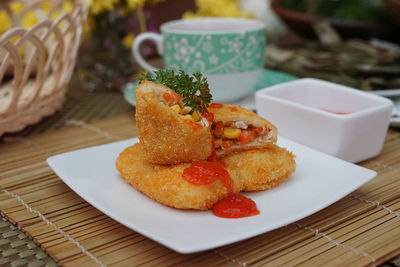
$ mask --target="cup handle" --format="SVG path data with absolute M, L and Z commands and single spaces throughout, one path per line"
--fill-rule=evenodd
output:
M 163 48 L 162 44 L 163 42 L 163 38 L 161 34 L 154 33 L 150 32 L 145 32 L 147 33 L 141 33 L 135 38 L 133 43 L 132 46 L 132 53 L 134 57 L 140 66 L 151 73 L 155 74 L 153 73 L 159 69 L 146 62 L 146 61 L 143 57 L 140 52 L 140 46 L 143 42 L 147 40 L 151 40 L 155 41 L 157 49 L 157 51 L 161 56 L 163 53 Z

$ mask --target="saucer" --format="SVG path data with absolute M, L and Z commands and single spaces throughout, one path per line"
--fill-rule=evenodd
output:
M 251 110 L 255 110 L 255 92 L 256 92 L 266 87 L 285 82 L 292 81 L 298 78 L 289 74 L 277 71 L 269 70 L 264 69 L 256 85 L 253 93 L 237 101 L 229 103 L 230 104 L 239 105 L 247 109 Z M 127 84 L 123 90 L 125 100 L 132 105 L 136 107 L 136 86 L 140 83 L 136 80 L 135 82 Z

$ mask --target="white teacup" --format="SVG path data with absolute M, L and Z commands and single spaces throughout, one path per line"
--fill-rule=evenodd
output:
M 163 63 L 165 69 L 182 70 L 188 73 L 201 72 L 208 78 L 211 91 L 215 102 L 231 102 L 244 97 L 252 92 L 263 68 L 266 37 L 266 29 L 263 23 L 255 20 L 234 18 L 200 18 L 202 19 L 178 20 L 165 23 L 161 26 L 161 34 L 147 32 L 139 34 L 135 39 L 132 48 L 133 55 L 141 67 L 151 72 L 158 70 L 143 59 L 139 49 L 142 42 L 146 40 L 152 40 L 156 43 L 158 52 L 163 56 Z

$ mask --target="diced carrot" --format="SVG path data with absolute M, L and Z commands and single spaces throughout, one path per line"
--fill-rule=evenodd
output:
M 251 129 L 255 138 L 259 136 L 263 133 L 263 128 L 261 127 L 254 127 Z
M 188 119 L 184 119 L 184 122 L 188 124 L 192 127 L 193 130 L 198 130 L 202 128 L 203 127 L 199 124 Z
M 172 91 L 170 93 L 166 92 L 162 95 L 163 99 L 168 102 L 168 105 L 171 106 L 179 103 L 179 102 L 182 97 L 176 93 Z
M 233 141 L 231 140 L 224 140 L 221 145 L 224 149 L 228 149 L 232 147 L 233 143 Z
M 171 102 L 172 104 L 176 104 L 180 101 L 182 97 L 174 92 L 171 92 Z
M 164 100 L 169 101 L 171 99 L 171 95 L 168 93 L 164 93 L 162 96 Z
M 202 116 L 208 120 L 206 121 L 210 121 L 208 122 L 212 123 L 214 119 L 214 113 L 212 113 L 205 109 L 202 113 Z
M 218 122 L 215 124 L 214 135 L 217 137 L 223 137 L 224 131 L 224 127 L 223 122 Z
M 239 138 L 239 142 L 244 145 L 250 142 L 252 138 L 252 135 L 250 131 L 246 130 L 242 130 L 240 135 Z

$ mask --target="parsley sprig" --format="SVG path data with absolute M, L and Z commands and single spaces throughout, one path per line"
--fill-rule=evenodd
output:
M 208 107 L 212 100 L 212 96 L 209 88 L 207 79 L 199 72 L 193 73 L 192 77 L 181 70 L 177 74 L 172 70 L 158 70 L 153 77 L 147 72 L 145 71 L 140 72 L 137 76 L 137 79 L 141 81 L 145 80 L 163 84 L 173 90 L 178 94 L 182 96 L 182 101 L 184 105 L 191 107 L 200 111 L 204 111 Z

